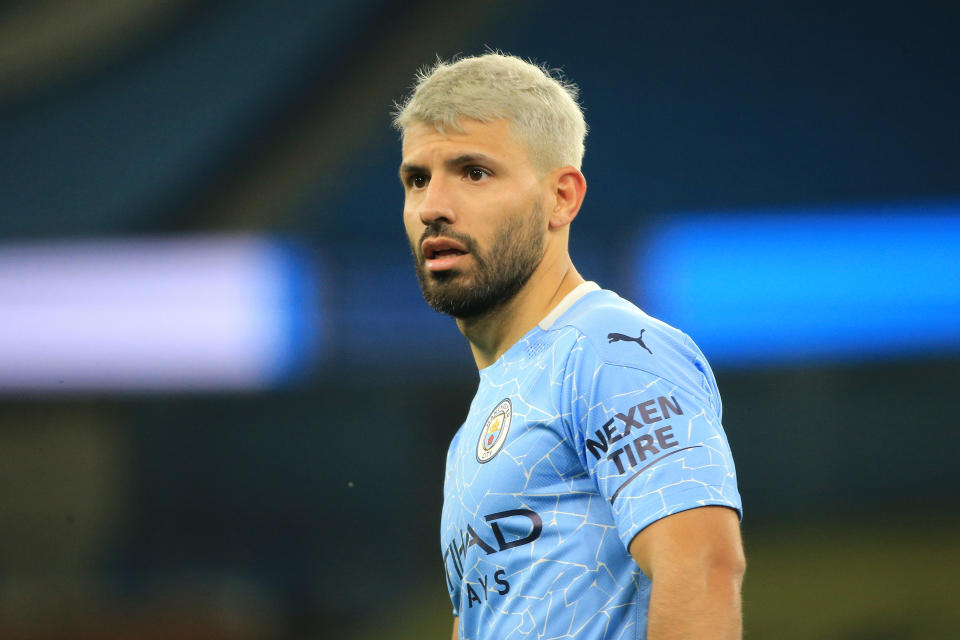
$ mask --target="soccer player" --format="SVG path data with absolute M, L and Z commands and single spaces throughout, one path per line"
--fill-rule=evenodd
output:
M 474 640 L 513 640 L 539 638 L 614 639 L 727 639 L 741 636 L 740 588 L 745 566 L 739 530 L 740 501 L 732 457 L 721 424 L 721 403 L 713 374 L 702 353 L 688 336 L 579 275 L 568 253 L 569 230 L 585 196 L 586 182 L 580 169 L 587 129 L 574 86 L 521 59 L 496 53 L 438 64 L 420 74 L 412 94 L 397 108 L 395 124 L 402 134 L 402 161 L 399 172 L 405 190 L 404 221 L 424 299 L 437 311 L 453 316 L 469 343 L 481 377 L 466 420 L 453 437 L 446 460 L 441 549 L 454 616 L 453 637 Z

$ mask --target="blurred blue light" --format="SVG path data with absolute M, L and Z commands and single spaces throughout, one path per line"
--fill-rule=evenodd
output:
M 324 327 L 320 304 L 321 292 L 316 259 L 305 245 L 287 237 L 266 237 L 263 243 L 263 271 L 268 274 L 272 293 L 266 296 L 271 301 L 263 307 L 264 314 L 270 317 L 274 337 L 264 355 L 263 366 L 264 379 L 271 385 L 280 385 L 301 379 L 310 374 L 320 355 Z
M 646 249 L 636 263 L 636 299 L 642 300 L 647 311 L 690 334 L 714 364 L 736 366 L 802 361 L 856 361 L 874 357 L 960 352 L 960 203 L 931 205 L 863 207 L 829 209 L 686 215 L 664 220 L 645 236 Z

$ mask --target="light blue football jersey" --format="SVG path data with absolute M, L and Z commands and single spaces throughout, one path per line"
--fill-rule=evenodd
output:
M 454 615 L 459 616 L 460 637 L 470 640 L 570 639 L 644 639 L 651 583 L 627 552 L 630 541 L 647 525 L 670 514 L 705 505 L 723 505 L 741 511 L 733 461 L 721 423 L 721 404 L 714 377 L 702 353 L 687 335 L 651 317 L 627 301 L 593 283 L 584 283 L 569 294 L 547 317 L 490 366 L 480 371 L 480 382 L 466 420 L 453 438 L 447 456 L 441 530 L 442 554 Z

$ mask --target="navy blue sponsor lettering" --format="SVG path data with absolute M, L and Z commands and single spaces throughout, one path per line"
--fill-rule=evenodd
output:
M 608 427 L 613 424 L 614 420 L 613 417 L 604 424 L 602 428 L 595 431 L 598 440 L 586 439 L 586 448 L 592 453 L 597 460 L 603 455 L 602 454 L 607 452 L 609 445 L 606 434 L 605 433 Z
M 635 469 L 650 458 L 662 452 L 679 446 L 670 425 L 664 425 L 650 432 L 636 434 L 633 430 L 644 430 L 655 424 L 669 419 L 674 415 L 683 415 L 683 411 L 678 400 L 674 397 L 660 396 L 633 406 L 623 413 L 618 413 L 595 432 L 596 440 L 589 438 L 585 440 L 586 447 L 596 460 L 603 458 L 615 464 L 618 474 L 624 474 L 629 469 Z M 625 442 L 617 448 L 613 448 L 614 443 Z M 615 424 L 618 420 L 620 424 L 620 428 Z
M 505 570 L 499 568 L 494 574 L 494 579 L 496 583 L 501 586 L 495 591 L 500 595 L 506 595 L 510 590 L 510 586 L 508 582 L 505 577 Z
M 528 509 L 516 509 L 496 513 L 485 516 L 486 521 L 491 523 L 491 527 L 497 540 L 499 547 L 501 551 L 525 545 L 537 539 L 540 535 L 542 531 L 542 518 L 535 512 Z M 499 524 L 494 521 L 517 516 L 527 517 L 532 523 L 531 532 L 526 536 L 509 541 L 506 540 L 501 529 Z
M 472 608 L 474 602 L 480 605 L 481 601 L 473 587 L 470 583 L 466 583 L 468 594 L 468 608 Z
M 621 456 L 625 454 L 631 469 L 647 460 L 648 454 L 653 456 L 667 449 L 680 446 L 674 438 L 671 425 L 667 425 L 654 431 L 654 435 L 642 434 L 636 437 L 632 442 L 608 455 L 606 459 L 612 461 L 616 465 L 618 474 L 623 474 L 627 469 Z
M 488 555 L 494 553 L 494 549 L 480 538 L 474 530 L 471 525 L 468 524 L 466 529 L 470 537 L 470 541 L 466 546 L 466 549 L 473 545 L 480 546 Z
M 624 437 L 624 435 L 618 433 L 616 427 L 612 426 L 612 421 L 609 421 L 603 425 L 603 431 L 606 436 L 608 444 L 612 444 L 618 441 Z
M 483 601 L 487 601 L 487 591 L 492 591 L 500 595 L 506 595 L 511 589 L 504 570 L 499 570 L 493 574 L 493 581 L 497 586 L 489 582 L 489 576 L 481 575 L 478 583 L 465 580 L 464 562 L 470 547 L 476 546 L 488 555 L 520 547 L 534 542 L 542 534 L 543 524 L 541 515 L 529 509 L 514 509 L 486 515 L 483 519 L 488 524 L 496 542 L 496 548 L 486 540 L 484 540 L 469 523 L 464 530 L 458 532 L 444 547 L 443 557 L 448 588 L 452 594 L 458 590 L 458 585 L 465 585 L 468 607 L 472 608 L 474 601 L 481 603 L 478 593 L 484 593 Z M 479 585 L 476 590 L 471 584 Z
M 665 396 L 660 396 L 657 400 L 664 419 L 669 419 L 670 415 L 669 410 L 673 410 L 674 414 L 678 415 L 682 415 L 683 411 L 680 409 L 679 402 L 671 396 L 672 404 Z
M 679 402 L 675 397 L 660 396 L 630 407 L 626 412 L 617 414 L 594 432 L 596 439 L 588 438 L 584 441 L 586 448 L 597 461 L 604 457 L 615 462 L 620 470 L 622 466 L 621 457 L 626 455 L 632 468 L 636 463 L 633 458 L 633 452 L 629 450 L 630 443 L 610 452 L 611 446 L 631 436 L 634 429 L 641 430 L 658 422 L 669 419 L 673 415 L 684 415 Z M 634 445 L 634 451 L 643 459 L 642 448 L 649 452 L 654 440 L 650 435 L 640 436 L 639 446 Z M 622 431 L 614 423 L 618 421 L 622 424 Z M 676 445 L 661 444 L 661 449 Z
M 659 421 L 664 418 L 656 415 L 656 410 L 653 406 L 657 400 L 649 400 L 636 406 L 635 408 L 639 408 L 641 412 L 641 418 L 647 425 Z
M 642 424 L 634 419 L 634 416 L 637 406 L 630 407 L 630 408 L 626 414 L 622 413 L 618 413 L 615 417 L 625 424 L 625 434 L 628 434 L 633 427 L 640 429 L 644 428 Z
M 510 589 L 510 585 L 506 578 L 505 570 L 499 569 L 493 575 L 493 579 L 497 587 L 489 584 L 489 576 L 482 574 L 477 582 L 465 582 L 464 586 L 466 590 L 468 608 L 472 608 L 475 604 L 480 604 L 489 600 L 491 592 L 499 596 L 503 596 L 509 593 Z M 480 594 L 484 597 L 481 599 Z

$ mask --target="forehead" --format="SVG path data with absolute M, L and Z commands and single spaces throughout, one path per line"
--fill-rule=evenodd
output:
M 481 153 L 507 161 L 530 162 L 526 148 L 516 138 L 507 120 L 502 119 L 484 123 L 473 119 L 463 118 L 458 123 L 462 131 L 448 129 L 441 133 L 433 124 L 416 122 L 409 126 L 404 133 L 402 148 L 402 155 L 404 164 L 415 163 L 420 164 L 431 160 L 433 155 L 439 155 L 439 159 L 450 156 L 473 153 Z

